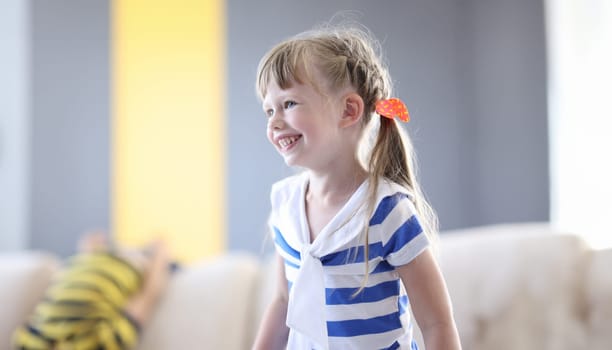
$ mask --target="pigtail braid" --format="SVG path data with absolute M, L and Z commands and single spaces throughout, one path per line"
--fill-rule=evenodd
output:
M 413 195 L 412 201 L 415 206 L 423 230 L 433 244 L 437 241 L 438 225 L 437 215 L 426 199 L 424 194 L 417 180 L 417 170 L 413 146 L 409 139 L 405 134 L 396 120 L 384 117 L 380 117 L 380 125 L 377 138 L 369 160 L 370 182 L 378 184 L 378 179 L 382 177 L 406 187 Z

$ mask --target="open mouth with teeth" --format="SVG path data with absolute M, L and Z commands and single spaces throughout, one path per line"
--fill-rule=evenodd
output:
M 278 143 L 282 149 L 286 149 L 296 142 L 298 140 L 302 137 L 300 136 L 288 136 L 290 137 L 286 137 L 279 140 Z

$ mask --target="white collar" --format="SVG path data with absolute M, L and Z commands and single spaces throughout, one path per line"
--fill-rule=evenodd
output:
M 310 243 L 310 234 L 307 221 L 305 206 L 305 195 L 308 179 L 305 175 L 301 181 L 300 194 L 293 197 L 300 203 L 290 203 L 290 205 L 297 205 L 300 211 L 300 222 L 292 225 L 296 230 L 299 243 L 294 246 L 300 250 L 301 258 L 301 266 L 294 280 L 289 299 L 287 315 L 287 325 L 294 331 L 299 332 L 313 341 L 322 349 L 329 350 L 325 306 L 325 288 L 323 267 L 320 258 L 343 248 L 360 234 L 366 222 L 364 218 L 367 198 L 368 180 L 364 181 L 352 195 L 347 202 L 318 235 L 314 241 Z

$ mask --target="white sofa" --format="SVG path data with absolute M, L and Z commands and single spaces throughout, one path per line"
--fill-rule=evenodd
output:
M 545 224 L 512 224 L 444 232 L 439 247 L 440 263 L 447 281 L 464 350 L 515 350 L 612 349 L 612 249 L 598 251 L 591 249 L 577 236 L 555 231 Z M 236 350 L 249 348 L 273 286 L 273 265 L 270 260 L 244 253 L 230 253 L 187 266 L 174 275 L 152 321 L 144 331 L 139 349 L 213 349 Z M 10 331 L 23 320 L 43 293 L 51 274 L 59 262 L 55 256 L 38 252 L 22 252 L 0 255 L 0 349 L 9 348 Z

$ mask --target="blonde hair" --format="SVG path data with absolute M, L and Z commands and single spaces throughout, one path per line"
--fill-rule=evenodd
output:
M 274 47 L 261 59 L 257 72 L 256 90 L 261 100 L 265 97 L 269 83 L 274 82 L 282 89 L 288 88 L 294 83 L 308 83 L 317 89 L 338 90 L 347 86 L 352 86 L 364 101 L 363 127 L 370 126 L 374 114 L 376 101 L 391 97 L 392 85 L 388 70 L 381 59 L 379 43 L 365 30 L 354 27 L 321 28 L 305 32 L 282 42 Z M 410 198 L 414 205 L 424 232 L 433 243 L 437 240 L 437 217 L 425 197 L 417 181 L 415 156 L 412 144 L 408 136 L 394 119 L 379 117 L 378 128 L 371 128 L 376 134 L 363 161 L 369 175 L 368 218 L 372 215 L 376 201 L 376 190 L 382 177 L 403 186 L 412 194 Z M 366 221 L 364 236 L 365 259 L 366 271 L 363 285 L 356 294 L 364 288 L 368 275 L 368 225 Z M 313 82 L 313 68 L 327 78 L 326 82 Z

